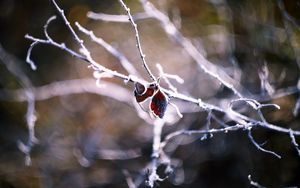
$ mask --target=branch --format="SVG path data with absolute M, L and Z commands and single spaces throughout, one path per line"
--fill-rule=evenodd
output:
M 129 74 L 134 75 L 136 75 L 137 77 L 141 77 L 140 76 L 138 72 L 132 64 L 125 56 L 112 46 L 106 42 L 101 38 L 95 36 L 93 32 L 94 31 L 88 30 L 86 29 L 77 22 L 75 23 L 79 30 L 90 37 L 92 41 L 93 41 L 103 47 L 111 54 L 119 60 L 121 64 Z
M 300 151 L 298 143 L 296 141 L 295 136 L 291 133 L 288 135 L 290 136 L 292 145 L 294 146 L 297 152 L 298 156 L 300 156 Z
M 262 188 L 267 188 L 263 186 L 258 183 L 253 181 L 250 174 L 248 175 L 248 179 L 251 185 L 255 186 L 253 187 Z
M 123 1 L 124 0 L 119 0 L 120 3 L 127 13 L 129 20 L 134 29 L 135 32 L 136 44 L 142 60 L 143 65 L 149 75 L 152 80 L 156 82 L 156 78 L 155 77 L 152 73 L 147 64 L 145 58 L 145 54 L 143 53 L 140 41 L 139 32 L 137 28 L 137 25 L 134 20 L 130 12 L 130 10 Z
M 280 159 L 281 159 L 281 156 L 274 152 L 269 150 L 267 150 L 261 147 L 254 139 L 251 133 L 251 129 L 249 129 L 248 132 L 248 136 L 250 140 L 255 146 L 257 149 L 266 153 L 272 154 L 273 155 Z
M 236 131 L 242 129 L 247 129 L 252 126 L 255 126 L 251 124 L 246 125 L 242 125 L 238 124 L 236 125 L 223 128 L 216 129 L 212 129 L 206 130 L 208 129 L 202 130 L 179 130 L 171 133 L 167 135 L 162 143 L 160 145 L 163 150 L 165 146 L 175 137 L 182 135 L 186 135 L 203 134 L 207 134 L 222 133 L 226 133 L 230 131 Z
M 193 103 L 205 110 L 213 110 L 218 111 L 227 115 L 234 121 L 235 121 L 239 124 L 244 124 L 251 123 L 272 130 L 284 133 L 288 133 L 289 135 L 290 130 L 285 128 L 279 127 L 278 126 L 267 123 L 260 121 L 255 120 L 245 116 L 237 112 L 230 110 L 221 108 L 217 106 L 209 104 L 204 102 L 200 99 L 198 99 L 184 95 L 180 93 L 175 92 L 162 88 L 161 89 L 162 91 L 167 94 L 170 98 L 174 98 L 185 101 Z M 119 78 L 123 79 L 125 81 L 138 82 L 142 82 L 144 81 L 132 76 L 128 76 L 106 68 L 101 65 L 100 65 L 91 58 L 90 53 L 86 53 L 87 57 L 84 59 L 87 61 L 92 65 L 90 66 L 96 70 L 96 71 L 105 72 Z M 36 39 L 32 37 L 30 37 L 34 40 L 38 40 L 57 47 L 60 47 L 60 45 L 58 46 L 50 40 Z M 56 5 L 62 17 L 66 20 L 66 18 L 64 15 L 62 10 Z M 291 132 L 295 135 L 300 135 L 300 131 L 293 131 Z M 68 52 L 72 54 L 72 50 L 65 50 Z M 68 27 L 72 27 L 68 23 L 67 21 L 66 24 Z M 81 45 L 84 46 L 83 42 Z M 78 37 L 76 34 L 72 34 L 75 35 Z M 78 58 L 80 57 L 79 55 Z
M 246 91 L 237 81 L 233 79 L 224 72 L 222 68 L 218 67 L 207 60 L 197 49 L 192 43 L 189 39 L 185 38 L 177 29 L 167 16 L 157 9 L 148 1 L 144 0 L 140 0 L 147 16 L 139 16 L 141 15 L 131 16 L 131 20 L 135 20 L 134 17 L 137 17 L 136 21 L 137 20 L 152 18 L 156 19 L 160 22 L 162 27 L 169 36 L 177 41 L 177 43 L 183 47 L 186 52 L 190 55 L 203 71 L 219 81 L 224 85 L 234 92 L 237 96 L 242 97 L 241 91 Z M 129 22 L 124 19 L 124 15 L 109 15 L 97 13 L 88 13 L 88 17 L 92 19 L 99 20 L 118 22 Z M 130 18 L 129 20 L 132 24 Z M 130 14 L 130 9 L 129 12 Z
M 4 50 L 1 44 L 0 45 L 0 59 L 3 64 L 4 64 L 11 74 L 13 74 L 17 79 L 20 85 L 24 88 L 25 88 L 24 93 L 24 100 L 27 101 L 27 108 L 26 119 L 28 131 L 29 136 L 26 144 L 20 141 L 18 141 L 18 146 L 21 151 L 25 154 L 25 162 L 26 166 L 31 164 L 31 160 L 30 153 L 32 149 L 32 148 L 38 141 L 36 137 L 35 136 L 35 131 L 34 129 L 36 120 L 37 120 L 35 113 L 35 96 L 33 91 L 33 87 L 31 82 L 24 72 L 17 65 L 17 63 L 21 63 L 21 61 L 20 61 L 10 54 Z
M 122 172 L 125 177 L 127 184 L 129 188 L 137 188 L 137 187 L 133 181 L 133 180 L 129 172 L 128 171 L 128 170 L 123 169 Z
M 122 22 L 126 23 L 130 22 L 128 18 L 128 15 L 116 15 L 100 13 L 91 12 L 91 11 L 87 13 L 87 17 L 95 20 L 99 20 L 109 22 Z M 144 13 L 138 13 L 134 15 L 132 15 L 132 19 L 135 21 L 137 21 L 149 18 L 151 17 L 148 14 Z
M 160 178 L 158 174 L 157 173 L 157 169 L 159 165 L 160 150 L 161 144 L 161 135 L 163 127 L 165 123 L 163 120 L 159 119 L 158 119 L 154 122 L 153 133 L 153 143 L 152 156 L 151 154 L 152 159 L 150 173 L 146 182 L 148 186 L 153 187 L 155 182 L 158 181 L 162 181 L 165 179 Z
M 224 72 L 222 68 L 216 66 L 207 60 L 197 49 L 192 43 L 189 39 L 185 38 L 178 30 L 175 26 L 170 20 L 168 16 L 167 16 L 156 8 L 153 4 L 146 0 L 140 0 L 141 3 L 145 11 L 149 16 L 154 18 L 158 20 L 161 24 L 162 27 L 169 36 L 175 40 L 178 44 L 182 46 L 185 51 L 192 57 L 199 67 L 203 71 L 219 81 L 225 86 L 234 92 L 237 96 L 242 98 L 242 96 L 241 92 L 246 90 L 237 82 L 237 81 L 233 79 Z
M 35 97 L 35 100 L 40 101 L 49 99 L 54 97 L 68 95 L 72 94 L 89 93 L 106 96 L 118 101 L 125 103 L 132 106 L 132 93 L 126 89 L 115 84 L 105 81 L 101 81 L 103 87 L 101 88 L 95 86 L 95 79 L 76 79 L 72 80 L 53 82 L 50 84 L 38 87 L 32 88 L 32 91 Z M 0 90 L 0 100 L 18 101 L 22 102 L 27 100 L 26 95 L 26 90 L 20 89 L 22 90 Z
M 95 70 L 102 72 L 106 72 L 116 77 L 122 78 L 123 80 L 127 80 L 129 79 L 128 76 L 122 74 L 115 71 L 113 71 L 99 64 L 94 60 L 93 60 L 89 51 L 85 46 L 83 42 L 84 41 L 80 39 L 74 30 L 71 26 L 65 15 L 63 10 L 58 6 L 55 0 L 51 0 L 56 9 L 63 20 L 65 24 L 69 30 L 71 34 L 77 43 L 80 45 L 81 49 L 81 53 L 85 56 L 87 60 L 92 66 Z
M 245 99 L 240 92 L 241 88 L 238 82 L 234 81 L 224 72 L 219 68 L 213 65 L 200 54 L 190 41 L 182 36 L 182 35 L 171 22 L 167 16 L 166 16 L 150 4 L 143 1 L 144 8 L 147 14 L 161 21 L 162 25 L 168 34 L 179 42 L 182 46 L 198 64 L 200 68 L 232 90 L 240 99 L 235 101 L 245 101 L 260 113 L 261 120 L 253 119 L 233 110 L 230 108 L 221 107 L 204 102 L 200 99 L 187 96 L 180 93 L 175 90 L 174 91 L 159 87 L 163 92 L 171 98 L 189 102 L 195 104 L 204 110 L 210 112 L 216 111 L 226 115 L 237 124 L 233 126 L 228 126 L 224 123 L 225 128 L 205 130 L 183 130 L 174 132 L 167 136 L 163 142 L 161 142 L 161 135 L 162 129 L 167 118 L 163 120 L 157 119 L 155 121 L 153 129 L 153 148 L 152 159 L 150 167 L 150 173 L 147 181 L 148 185 L 153 187 L 155 182 L 165 180 L 157 175 L 157 168 L 161 163 L 163 151 L 162 150 L 169 140 L 176 136 L 183 134 L 213 134 L 213 133 L 233 131 L 241 129 L 245 129 L 249 130 L 249 137 L 253 144 L 262 151 L 270 153 L 278 157 L 279 155 L 273 152 L 261 148 L 255 141 L 252 136 L 250 131 L 252 127 L 260 127 L 283 133 L 295 135 L 300 135 L 300 131 L 296 131 L 280 127 L 269 123 L 265 120 L 261 111 L 261 108 L 270 106 L 279 107 L 273 104 L 262 104 L 252 99 Z M 141 82 L 145 83 L 145 81 L 139 79 L 135 76 L 130 75 L 128 76 L 109 69 L 99 64 L 93 60 L 90 53 L 82 41 L 75 32 L 66 18 L 62 9 L 60 9 L 54 0 L 52 0 L 55 6 L 76 42 L 80 45 L 81 49 L 80 53 L 74 51 L 66 47 L 62 44 L 58 44 L 51 39 L 47 32 L 47 28 L 49 24 L 55 18 L 50 18 L 47 22 L 44 28 L 46 39 L 38 39 L 27 35 L 27 38 L 31 39 L 33 42 L 49 44 L 57 47 L 66 51 L 77 58 L 88 62 L 98 75 L 103 73 L 111 75 L 121 79 L 127 82 Z M 119 59 L 124 68 L 130 73 L 134 72 L 134 68 L 128 60 L 124 59 L 122 54 L 89 31 L 76 23 L 79 30 L 88 35 L 92 40 L 101 45 L 112 54 Z M 150 71 L 145 60 L 145 57 L 142 51 L 137 27 L 131 14 L 129 9 L 122 0 L 119 0 L 122 6 L 127 12 L 129 19 L 135 30 L 137 46 L 142 59 L 143 65 L 153 81 L 158 82 Z M 96 91 L 102 94 L 111 97 L 117 100 L 125 96 L 124 101 L 131 105 L 133 104 L 127 101 L 132 98 L 132 94 L 126 90 L 127 94 L 124 95 L 119 92 L 110 92 L 106 93 L 102 90 L 100 91 Z M 57 94 L 64 94 L 67 92 L 56 89 Z M 73 92 L 78 92 L 78 85 L 74 88 Z M 86 87 L 83 91 L 89 91 Z M 170 74 L 166 76 L 170 79 Z M 109 85 L 110 90 L 113 86 Z M 95 89 L 94 85 L 90 87 Z
M 290 133 L 289 129 L 284 128 L 269 124 L 249 118 L 243 115 L 236 112 L 230 111 L 226 109 L 223 109 L 217 106 L 206 103 L 205 104 L 202 100 L 187 96 L 180 93 L 175 92 L 162 88 L 161 88 L 163 92 L 165 92 L 169 97 L 193 103 L 199 106 L 205 110 L 214 110 L 226 114 L 230 117 L 235 121 L 241 124 L 245 123 L 248 121 L 254 124 L 256 124 L 268 129 L 284 133 Z M 126 81 L 137 82 L 142 82 L 144 81 L 138 79 L 138 78 L 131 76 L 127 76 L 112 70 L 106 68 L 100 65 L 90 58 L 89 59 L 85 58 L 80 58 L 83 56 L 79 55 L 74 56 L 76 57 L 83 60 L 83 59 L 90 63 L 95 70 L 102 72 L 102 71 L 122 79 Z M 37 39 L 33 37 L 27 35 L 27 38 L 29 38 L 35 41 L 52 45 L 65 50 L 66 51 L 71 54 L 73 54 L 73 51 L 67 48 L 63 45 L 58 44 L 52 41 L 41 39 Z M 300 135 L 300 131 L 293 131 L 292 133 L 295 135 Z M 79 54 L 77 53 L 75 52 L 75 54 Z

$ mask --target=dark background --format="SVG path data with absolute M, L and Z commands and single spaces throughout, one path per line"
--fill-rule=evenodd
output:
M 17 140 L 27 141 L 26 119 L 26 102 L 0 101 L 0 187 L 32 188 L 41 187 L 128 187 L 121 169 L 127 169 L 134 179 L 146 171 L 144 167 L 151 160 L 152 138 L 152 126 L 139 119 L 132 107 L 109 98 L 93 94 L 78 94 L 52 98 L 36 103 L 37 116 L 36 135 L 40 143 L 34 147 L 32 153 L 32 166 L 24 166 L 24 155 L 17 147 Z M 175 18 L 174 12 L 178 11 L 181 19 L 181 33 L 193 41 L 195 45 L 204 48 L 207 59 L 220 66 L 232 76 L 237 68 L 243 86 L 250 92 L 259 96 L 265 95 L 260 86 L 259 71 L 265 63 L 269 69 L 269 81 L 275 90 L 297 86 L 299 74 L 296 57 L 285 30 L 282 16 L 275 0 L 230 0 L 226 1 L 190 0 L 165 0 L 153 3 Z M 267 141 L 264 147 L 280 154 L 283 159 L 278 159 L 271 155 L 257 150 L 247 137 L 247 132 L 242 130 L 229 133 L 216 134 L 211 138 L 202 141 L 200 136 L 177 138 L 178 147 L 166 151 L 174 161 L 175 171 L 166 181 L 158 183 L 161 187 L 251 187 L 247 177 L 250 173 L 254 180 L 267 187 L 277 187 L 300 186 L 300 159 L 288 135 L 260 129 L 254 129 L 253 134 L 259 144 Z M 92 72 L 84 63 L 51 46 L 39 45 L 33 50 L 32 59 L 36 62 L 38 69 L 34 72 L 25 61 L 30 42 L 23 37 L 26 33 L 43 38 L 43 25 L 50 16 L 57 13 L 48 0 L 0 0 L 0 42 L 4 49 L 19 59 L 18 65 L 25 73 L 36 87 L 59 81 L 82 78 L 92 78 Z M 185 83 L 178 86 L 179 91 L 185 92 L 202 99 L 219 105 L 224 98 L 231 97 L 231 93 L 212 78 L 196 69 L 192 59 L 175 42 L 168 38 L 155 20 L 138 21 L 143 47 L 151 68 L 155 71 L 155 64 L 160 63 L 168 73 L 178 74 L 185 79 Z M 139 59 L 131 26 L 123 23 L 110 23 L 90 20 L 86 16 L 87 10 L 112 14 L 125 14 L 117 0 L 85 1 L 75 1 L 65 0 L 57 2 L 64 10 L 71 23 L 77 21 L 94 32 L 126 55 L 147 79 Z M 265 111 L 267 120 L 276 125 L 299 130 L 299 117 L 292 114 L 298 95 L 294 93 L 266 101 L 281 105 L 280 111 Z M 184 118 L 175 124 L 164 128 L 163 136 L 178 129 L 185 128 L 198 129 L 203 128 L 206 122 L 207 112 L 184 113 Z M 128 160 L 106 160 L 96 156 L 97 150 L 106 149 L 126 150 L 139 147 L 142 153 L 140 157 Z M 112 69 L 122 72 L 117 60 L 99 46 L 88 43 L 94 58 L 102 64 Z M 58 41 L 65 42 L 74 49 L 78 49 L 61 20 L 58 19 L 49 26 L 49 33 Z M 0 69 L 0 89 L 17 89 L 22 87 L 2 63 Z M 300 24 L 300 1 L 283 1 L 288 14 Z M 92 164 L 88 167 L 81 166 L 73 154 L 74 148 L 81 148 Z M 291 40 L 298 49 L 300 44 L 299 26 L 291 24 L 293 35 Z M 142 9 L 138 1 L 126 1 L 132 12 L 140 12 Z M 243 112 L 250 116 L 254 113 L 248 108 Z M 123 83 L 118 79 L 109 79 L 114 83 Z M 132 90 L 132 85 L 120 85 Z M 212 126 L 218 127 L 217 122 L 212 122 Z M 163 167 L 158 171 L 163 174 Z M 196 109 L 191 104 L 190 109 Z

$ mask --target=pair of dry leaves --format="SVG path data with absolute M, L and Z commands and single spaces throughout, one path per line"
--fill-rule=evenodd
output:
M 158 85 L 156 83 L 148 84 L 146 87 L 145 85 L 138 82 L 137 83 L 136 81 L 135 86 L 134 94 L 137 102 L 144 102 L 146 99 L 151 98 L 150 107 L 151 112 L 157 117 L 162 118 L 163 118 L 164 115 L 167 107 L 168 102 L 168 98 L 164 92 L 160 90 Z

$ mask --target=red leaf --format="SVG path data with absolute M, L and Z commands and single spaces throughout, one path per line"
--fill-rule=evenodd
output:
M 158 118 L 163 118 L 164 115 L 167 107 L 168 101 L 167 97 L 162 91 L 158 90 L 155 95 L 154 95 L 150 104 L 150 108 L 154 115 L 160 117 Z
M 148 98 L 152 96 L 153 96 L 154 93 L 157 88 L 157 86 L 152 84 L 151 84 L 146 88 L 143 84 L 136 82 L 135 85 L 134 95 L 135 95 L 137 102 L 142 102 Z

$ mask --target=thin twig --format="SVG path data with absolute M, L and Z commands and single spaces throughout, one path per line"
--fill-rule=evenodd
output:
M 101 38 L 95 36 L 93 32 L 94 31 L 88 30 L 86 29 L 77 22 L 75 23 L 79 30 L 90 37 L 92 40 L 93 41 L 105 48 L 108 52 L 118 59 L 122 65 L 127 71 L 129 74 L 134 75 L 138 77 L 140 77 L 139 73 L 138 72 L 132 64 L 125 56 L 112 46 L 106 42 Z
M 51 0 L 59 14 L 63 20 L 65 24 L 71 33 L 73 37 L 79 45 L 80 45 L 82 54 L 85 56 L 88 61 L 93 67 L 93 68 L 98 70 L 101 71 L 109 73 L 124 80 L 128 80 L 129 79 L 128 76 L 122 74 L 115 71 L 113 71 L 97 63 L 91 56 L 91 55 L 89 51 L 84 44 L 83 40 L 78 37 L 78 36 L 70 24 L 65 15 L 63 10 L 58 6 L 55 0 Z
M 158 181 L 163 181 L 163 179 L 159 177 L 159 176 L 157 173 L 157 169 L 159 165 L 160 150 L 161 144 L 161 135 L 162 129 L 165 123 L 164 120 L 158 119 L 154 122 L 153 133 L 153 143 L 152 156 L 151 154 L 152 159 L 150 173 L 146 182 L 150 187 L 153 187 L 155 182 Z
M 184 82 L 184 80 L 177 75 L 174 75 L 165 73 L 161 65 L 160 64 L 156 64 L 156 66 L 159 72 L 159 76 L 160 74 L 159 78 L 163 78 L 167 85 L 168 85 L 169 89 L 175 92 L 177 92 L 177 88 L 171 83 L 169 79 L 172 79 L 177 81 L 178 83 L 183 84 Z
M 178 99 L 184 101 L 193 103 L 197 105 L 205 110 L 215 110 L 228 115 L 230 117 L 235 121 L 239 123 L 245 123 L 245 121 L 248 121 L 261 126 L 268 129 L 284 133 L 289 133 L 289 129 L 284 128 L 258 121 L 247 117 L 243 115 L 236 112 L 233 113 L 233 111 L 225 109 L 220 108 L 220 107 L 205 103 L 202 100 L 187 96 L 177 92 L 176 93 L 170 90 L 165 89 L 161 88 L 164 93 L 166 93 L 169 97 Z M 71 50 L 64 45 L 52 42 L 47 40 L 39 39 L 26 35 L 26 37 L 34 41 L 38 41 L 38 42 L 47 44 L 55 46 L 66 51 L 72 55 L 74 55 L 78 58 L 89 62 L 90 61 L 80 55 L 78 55 L 78 53 Z M 127 76 L 112 70 L 106 68 L 102 66 L 101 67 L 101 68 L 95 70 L 98 70 L 106 72 L 114 76 L 122 79 L 127 81 L 138 82 L 143 82 L 135 77 Z M 300 135 L 300 131 L 293 131 L 292 133 L 295 135 Z M 243 122 L 240 121 L 242 120 Z
M 109 97 L 113 99 L 127 104 L 128 105 L 132 106 L 132 99 L 131 101 L 132 96 L 131 92 L 124 88 L 118 85 L 105 81 L 101 81 L 103 88 L 95 87 L 95 79 L 75 79 L 73 80 L 69 80 L 54 82 L 50 84 L 38 87 L 32 88 L 33 94 L 34 92 L 35 100 L 40 101 L 50 99 L 54 97 L 68 95 L 72 94 L 89 93 L 96 94 Z M 20 90 L 0 90 L 0 100 L 17 101 L 21 102 L 27 100 L 26 91 L 22 89 Z
M 15 57 L 8 53 L 4 50 L 1 44 L 0 45 L 0 62 L 2 62 L 10 72 L 11 73 L 17 78 L 20 84 L 24 89 L 24 98 L 26 102 L 27 100 L 27 108 L 26 119 L 28 131 L 29 136 L 26 144 L 20 141 L 18 141 L 18 146 L 21 151 L 25 154 L 25 162 L 26 166 L 31 164 L 31 160 L 30 153 L 32 149 L 32 148 L 38 141 L 36 137 L 35 136 L 35 123 L 37 119 L 35 113 L 35 95 L 33 91 L 33 86 L 31 82 L 24 72 L 17 66 L 17 62 L 22 62 L 18 60 Z M 30 49 L 31 51 L 32 47 L 36 44 L 32 45 L 31 45 Z M 34 63 L 30 65 L 34 68 Z
M 263 186 L 258 183 L 253 181 L 250 174 L 248 175 L 248 179 L 251 185 L 255 186 L 253 187 L 262 188 L 267 188 Z
M 251 124 L 247 125 L 243 125 L 237 124 L 237 125 L 225 127 L 226 128 L 212 129 L 206 130 L 208 129 L 202 130 L 179 130 L 171 133 L 166 136 L 163 142 L 161 142 L 161 147 L 162 149 L 175 137 L 182 135 L 186 135 L 201 134 L 207 134 L 222 133 L 226 133 L 230 131 L 236 131 L 242 129 L 248 129 L 248 127 L 255 126 Z
M 240 99 L 236 100 L 241 100 L 245 101 L 253 107 L 261 115 L 261 120 L 253 119 L 234 111 L 230 108 L 219 107 L 211 104 L 206 103 L 201 100 L 181 94 L 176 91 L 168 90 L 161 87 L 161 90 L 170 97 L 184 101 L 188 101 L 197 105 L 201 108 L 209 112 L 216 111 L 223 113 L 233 120 L 237 124 L 234 126 L 230 126 L 224 125 L 225 128 L 204 130 L 183 130 L 174 132 L 167 136 L 163 142 L 161 142 L 161 134 L 164 123 L 163 120 L 157 119 L 153 129 L 153 148 L 152 159 L 150 167 L 150 173 L 148 177 L 148 185 L 153 187 L 155 182 L 165 180 L 159 177 L 157 170 L 162 161 L 161 156 L 163 153 L 162 148 L 174 137 L 183 134 L 191 135 L 192 134 L 203 134 L 233 131 L 241 129 L 245 129 L 249 130 L 249 137 L 253 144 L 262 151 L 280 156 L 272 151 L 265 150 L 258 145 L 253 138 L 250 131 L 253 126 L 260 127 L 284 133 L 292 134 L 293 136 L 300 135 L 300 131 L 295 131 L 270 124 L 265 120 L 260 110 L 264 107 L 270 106 L 279 107 L 273 104 L 262 104 L 252 99 L 243 99 L 240 91 L 242 87 L 219 68 L 213 65 L 201 55 L 193 45 L 190 40 L 186 39 L 175 27 L 171 22 L 168 17 L 153 7 L 147 7 L 151 3 L 147 3 L 147 6 L 143 4 L 145 8 L 146 13 L 160 21 L 168 34 L 178 41 L 189 54 L 198 64 L 200 68 L 232 90 Z M 78 58 L 89 63 L 94 70 L 100 74 L 103 72 L 124 80 L 125 81 L 137 82 L 141 81 L 137 77 L 129 76 L 122 74 L 102 66 L 92 59 L 91 54 L 85 46 L 83 42 L 74 31 L 64 14 L 63 10 L 59 8 L 55 1 L 52 0 L 60 15 L 69 29 L 73 37 L 80 46 L 82 54 L 76 52 L 66 47 L 65 45 L 54 42 L 50 37 L 46 31 L 49 24 L 55 18 L 50 18 L 44 27 L 46 39 L 39 39 L 29 36 L 26 37 L 37 43 L 42 43 L 52 45 L 64 50 Z M 127 12 L 130 22 L 133 26 L 135 31 L 137 46 L 142 59 L 143 65 L 147 71 L 152 80 L 156 81 L 156 79 L 148 67 L 141 47 L 139 33 L 136 25 L 128 7 L 124 4 L 123 0 L 119 0 L 122 5 Z M 91 37 L 95 42 L 97 39 L 91 31 L 88 31 L 82 27 L 77 23 L 77 27 L 83 32 Z M 121 57 L 118 52 L 113 50 L 106 45 L 104 45 L 111 54 Z M 122 96 L 118 93 L 114 96 L 116 100 Z M 123 100 L 129 101 L 127 99 L 133 97 L 128 93 L 128 98 Z M 112 97 L 112 92 L 110 92 L 108 96 Z M 102 45 L 106 44 L 101 41 Z M 122 57 L 118 60 L 122 61 Z M 31 53 L 32 47 L 29 54 Z
M 25 38 L 30 40 L 33 41 L 33 42 L 30 47 L 27 54 L 26 62 L 30 64 L 31 65 L 33 70 L 34 70 L 34 66 L 36 68 L 35 64 L 34 63 L 31 59 L 30 57 L 32 52 L 33 47 L 39 43 L 44 44 L 52 45 L 58 48 L 67 52 L 72 55 L 72 56 L 87 62 L 89 61 L 82 55 L 74 51 L 67 47 L 66 46 L 64 43 L 60 43 L 60 44 L 54 41 L 51 41 L 43 39 L 36 38 L 27 34 L 26 33 Z
M 30 47 L 27 52 L 26 61 L 31 67 L 32 70 L 36 70 L 37 68 L 35 64 L 31 59 L 30 57 L 32 52 L 33 47 L 39 43 L 42 43 L 38 41 L 33 41 L 35 42 L 31 43 Z M 27 34 L 25 37 L 26 39 Z
M 255 146 L 257 149 L 266 153 L 272 154 L 273 155 L 280 159 L 281 159 L 281 156 L 278 154 L 272 151 L 268 150 L 265 149 L 260 146 L 254 139 L 252 135 L 251 129 L 249 129 L 248 132 L 248 136 L 250 140 Z
M 129 172 L 128 171 L 128 170 L 123 169 L 122 172 L 125 177 L 127 184 L 129 188 L 137 188 L 137 187 L 134 182 Z
M 143 65 L 149 75 L 152 80 L 156 82 L 156 77 L 154 76 L 149 68 L 145 59 L 145 55 L 142 50 L 140 39 L 139 31 L 138 30 L 137 25 L 134 20 L 130 12 L 130 10 L 127 6 L 123 1 L 124 0 L 119 0 L 120 3 L 127 13 L 129 20 L 134 29 L 135 32 L 136 44 L 142 60 Z
M 242 97 L 241 91 L 245 90 L 237 81 L 233 79 L 229 76 L 220 68 L 216 66 L 207 60 L 197 49 L 190 40 L 184 37 L 170 20 L 167 16 L 157 9 L 148 1 L 144 0 L 140 0 L 146 13 L 148 16 L 141 17 L 138 19 L 143 19 L 152 18 L 157 19 L 161 24 L 166 33 L 178 42 L 178 44 L 182 46 L 187 52 L 195 61 L 203 71 L 219 81 L 234 92 L 237 96 Z M 110 21 L 119 22 L 125 22 L 123 15 L 110 15 L 112 19 Z M 110 18 L 109 16 L 105 18 L 108 22 Z M 90 16 L 90 18 L 95 19 L 96 16 Z M 101 20 L 102 15 L 100 15 Z M 118 16 L 123 16 L 119 18 Z M 132 23 L 131 20 L 128 21 Z
M 292 145 L 294 146 L 297 152 L 298 156 L 300 156 L 300 151 L 298 143 L 297 143 L 294 135 L 290 132 L 289 137 L 290 135 Z
M 245 91 L 241 85 L 235 80 L 233 79 L 224 72 L 222 68 L 216 66 L 207 60 L 197 49 L 192 43 L 189 39 L 185 38 L 178 30 L 175 26 L 170 20 L 169 17 L 160 11 L 150 2 L 146 0 L 140 0 L 141 3 L 146 13 L 160 22 L 163 29 L 164 29 L 167 34 L 177 41 L 179 45 L 181 45 L 186 52 L 193 58 L 198 65 L 203 71 L 219 81 L 225 86 L 231 90 L 239 97 L 243 97 L 241 93 L 241 91 Z
M 91 12 L 91 11 L 87 13 L 87 17 L 96 20 L 98 20 L 110 22 L 122 22 L 126 23 L 130 22 L 128 18 L 128 15 L 116 15 L 100 13 Z M 144 13 L 139 13 L 132 15 L 133 20 L 136 21 L 146 19 L 150 17 L 148 14 Z
M 289 129 L 283 128 L 278 126 L 263 122 L 255 120 L 236 112 L 227 109 L 223 109 L 217 106 L 212 105 L 207 103 L 204 103 L 202 100 L 193 98 L 194 97 L 189 97 L 185 95 L 161 88 L 164 92 L 165 93 L 170 97 L 189 102 L 196 104 L 205 110 L 214 110 L 218 111 L 227 115 L 235 121 L 240 124 L 244 124 L 248 122 L 254 124 L 255 124 L 268 129 L 284 133 L 290 133 Z M 97 71 L 101 71 L 106 72 L 114 76 L 122 79 L 128 81 L 136 82 L 140 82 L 142 81 L 136 78 L 137 77 L 127 76 L 112 70 L 106 68 L 94 61 L 90 56 L 87 58 L 83 58 L 76 52 L 75 51 L 76 56 L 75 56 L 92 64 L 92 67 L 96 69 Z M 44 43 L 55 46 L 64 50 L 71 54 L 74 54 L 74 51 L 71 50 L 63 45 L 58 44 L 48 40 L 38 39 L 32 37 L 27 35 L 27 38 L 29 38 L 34 41 L 38 41 L 42 43 Z M 59 7 L 57 8 L 62 15 L 61 16 L 65 19 L 66 19 L 62 11 Z M 293 131 L 291 132 L 295 135 L 300 135 L 300 131 Z M 65 24 L 69 27 L 72 27 L 68 24 Z M 81 45 L 85 46 L 83 44 L 83 43 Z

